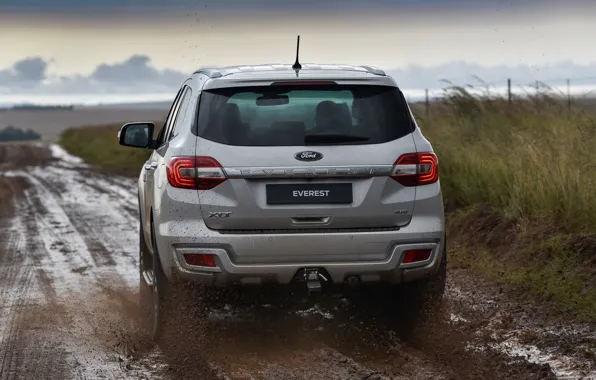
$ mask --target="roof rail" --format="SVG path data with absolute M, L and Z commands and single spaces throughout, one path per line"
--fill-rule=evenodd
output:
M 217 69 L 207 68 L 201 68 L 197 70 L 192 74 L 204 74 L 211 78 L 218 78 L 222 76 L 221 72 Z
M 369 66 L 362 65 L 361 67 L 365 69 L 369 72 L 373 74 L 382 76 L 386 76 L 386 73 L 382 70 L 378 68 Z
M 254 65 L 234 66 L 219 68 L 200 68 L 192 74 L 202 74 L 206 75 L 210 78 L 219 78 L 226 75 L 246 71 L 257 71 L 256 68 L 261 68 L 266 66 L 276 70 L 291 69 L 292 66 L 280 64 L 264 64 L 260 65 Z M 370 66 L 332 65 L 310 64 L 305 64 L 301 66 L 304 69 L 315 68 L 318 66 L 336 66 L 338 70 L 348 70 L 365 71 L 370 74 L 381 76 L 386 76 L 386 73 L 382 70 L 378 68 Z

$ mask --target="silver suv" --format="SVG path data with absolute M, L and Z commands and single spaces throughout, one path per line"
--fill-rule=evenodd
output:
M 444 290 L 446 266 L 445 227 L 437 157 L 421 132 L 403 95 L 392 78 L 379 69 L 363 66 L 305 64 L 298 70 L 289 65 L 259 65 L 197 70 L 184 82 L 158 135 L 154 139 L 154 124 L 146 122 L 125 124 L 119 134 L 119 144 L 153 150 L 139 177 L 141 299 L 151 309 L 153 334 L 159 336 L 167 310 L 164 302 L 177 285 L 188 280 L 209 285 L 253 285 L 302 283 L 308 291 L 322 290 L 333 285 L 400 284 L 419 299 L 440 298 Z

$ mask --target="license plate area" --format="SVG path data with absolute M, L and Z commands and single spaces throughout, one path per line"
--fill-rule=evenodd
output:
M 352 183 L 332 183 L 330 184 L 266 184 L 266 196 L 268 205 L 287 205 L 310 204 L 350 204 L 353 202 Z

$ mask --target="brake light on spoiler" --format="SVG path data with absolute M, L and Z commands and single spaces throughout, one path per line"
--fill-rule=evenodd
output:
M 337 85 L 337 82 L 333 81 L 329 81 L 321 80 L 323 81 L 309 80 L 294 80 L 292 81 L 278 81 L 271 83 L 271 86 L 318 86 L 333 85 Z
M 391 177 L 401 185 L 410 187 L 431 184 L 437 182 L 439 178 L 438 163 L 438 158 L 433 152 L 424 152 L 422 153 L 410 153 L 401 155 L 395 162 L 393 171 Z
M 168 182 L 172 187 L 188 189 L 209 190 L 228 180 L 222 167 L 216 159 L 210 157 L 198 156 L 196 157 L 173 157 L 170 161 L 167 167 L 167 174 Z

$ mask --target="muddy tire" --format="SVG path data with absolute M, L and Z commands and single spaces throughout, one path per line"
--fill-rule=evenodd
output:
M 153 306 L 152 304 L 153 300 L 153 288 L 144 280 L 143 272 L 147 269 L 147 262 L 151 259 L 151 255 L 147 247 L 141 221 L 139 231 L 139 298 L 141 326 L 148 331 L 151 331 L 152 325 L 151 326 Z
M 152 234 L 152 238 L 154 251 L 153 258 L 153 265 L 154 283 L 152 289 L 152 304 L 151 337 L 157 342 L 164 338 L 166 329 L 166 325 L 168 321 L 169 308 L 172 308 L 172 297 L 174 292 L 163 270 L 160 259 L 156 241 L 155 240 L 155 234 Z
M 153 230 L 151 234 L 152 244 L 154 253 L 150 255 L 146 242 L 141 223 L 139 238 L 139 288 L 140 296 L 141 324 L 146 331 L 150 334 L 151 338 L 157 342 L 163 336 L 164 328 L 164 321 L 166 320 L 164 308 L 166 307 L 165 299 L 168 292 L 168 281 L 164 273 L 159 258 Z M 152 269 L 153 275 L 153 286 L 150 286 L 145 280 L 143 273 L 147 269 Z M 153 228 L 153 223 L 150 227 Z
M 193 288 L 188 284 L 178 281 L 170 281 L 166 276 L 160 260 L 158 247 L 155 238 L 155 234 L 152 234 L 153 248 L 153 267 L 154 283 L 152 289 L 152 319 L 151 336 L 156 343 L 164 343 L 168 335 L 172 333 L 171 327 L 178 329 L 182 323 L 195 317 L 195 308 L 191 307 L 191 291 Z
M 153 255 L 154 283 L 152 295 L 152 308 L 151 333 L 152 337 L 155 341 L 159 341 L 164 336 L 165 324 L 166 319 L 164 314 L 165 314 L 167 286 L 167 279 L 163 271 L 157 252 Z
M 437 273 L 431 277 L 426 279 L 403 284 L 400 286 L 399 293 L 402 302 L 406 305 L 413 317 L 418 319 L 435 314 L 440 308 L 445 290 L 446 285 L 447 267 L 447 260 L 446 237 L 445 238 L 440 265 Z

